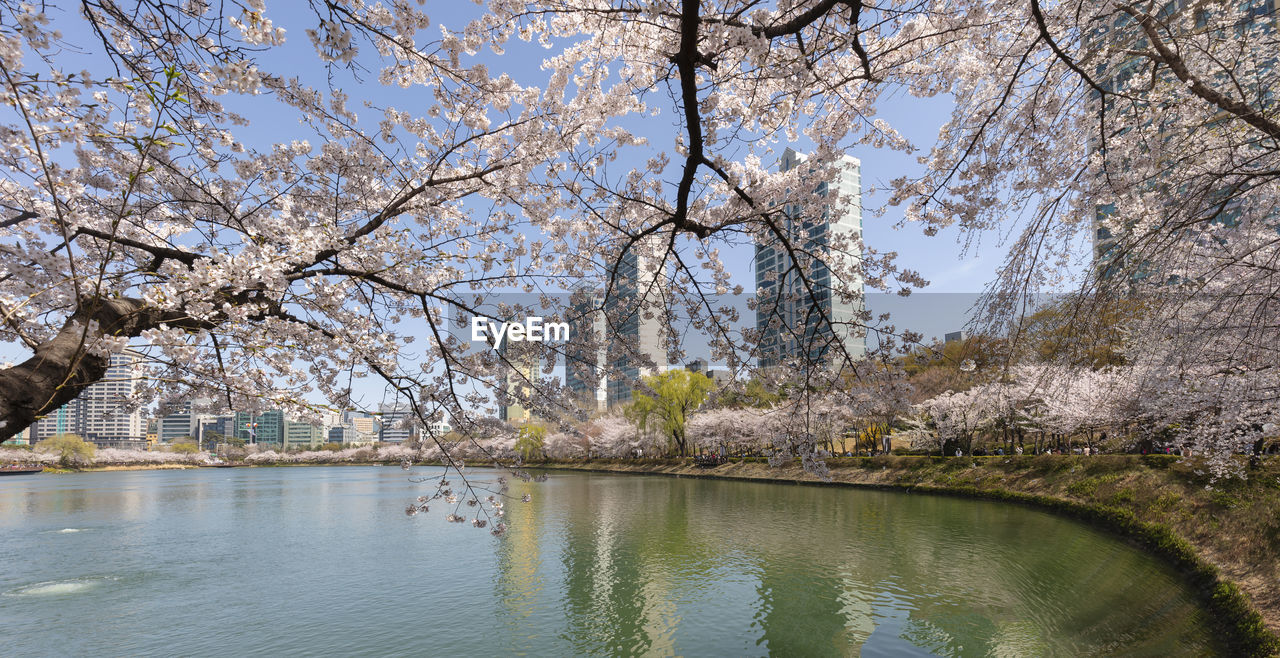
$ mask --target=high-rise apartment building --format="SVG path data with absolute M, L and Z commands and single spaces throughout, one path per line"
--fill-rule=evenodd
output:
M 81 422 L 79 434 L 85 439 L 103 447 L 140 447 L 146 441 L 140 410 L 127 410 L 126 406 L 135 391 L 137 376 L 138 353 L 124 352 L 111 355 L 108 368 L 103 377 L 79 396 Z
M 77 421 L 80 404 L 76 399 L 41 417 L 28 429 L 31 444 L 47 438 L 60 434 L 69 433 L 78 433 Z
M 76 434 L 100 447 L 141 448 L 145 446 L 145 429 L 140 410 L 127 408 L 135 391 L 139 354 L 132 352 L 111 354 L 108 367 L 102 378 L 87 388 L 74 400 L 38 420 L 31 428 L 32 438 L 36 441 L 63 433 Z
M 848 277 L 862 257 L 859 249 L 862 225 L 860 161 L 847 155 L 841 158 L 835 180 L 815 182 L 820 197 L 838 197 L 838 203 L 824 204 L 818 212 L 803 213 L 798 204 L 784 203 L 781 208 L 783 219 L 780 229 L 787 237 L 812 288 L 812 294 L 793 269 L 793 257 L 776 235 L 764 235 L 756 239 L 755 254 L 757 296 L 756 327 L 760 338 L 758 359 L 761 367 L 775 367 L 794 362 L 806 364 L 822 363 L 836 369 L 847 365 L 845 357 L 853 361 L 865 356 L 865 331 L 859 317 L 865 306 L 862 277 L 852 280 L 837 280 L 838 273 Z M 787 147 L 778 165 L 781 172 L 806 167 L 807 157 Z
M 1267 47 L 1251 50 L 1248 46 L 1259 41 L 1275 43 L 1280 24 L 1280 0 L 1236 0 L 1230 3 L 1214 3 L 1191 0 L 1167 0 L 1144 10 L 1159 17 L 1163 38 L 1185 57 L 1211 59 L 1221 70 L 1197 73 L 1203 83 L 1226 90 L 1227 96 L 1240 95 L 1252 108 L 1267 107 L 1273 112 L 1280 100 L 1276 91 L 1280 86 L 1280 49 Z M 1149 50 L 1148 40 L 1136 17 L 1116 9 L 1113 21 L 1099 22 L 1083 39 L 1090 59 L 1098 63 L 1089 71 L 1096 86 L 1112 95 L 1106 97 L 1096 88 L 1089 89 L 1095 115 L 1106 118 L 1105 128 L 1113 137 L 1137 130 L 1152 133 L 1152 159 L 1168 158 L 1167 167 L 1171 172 L 1196 165 L 1179 155 L 1175 161 L 1163 146 L 1170 142 L 1196 137 L 1231 117 L 1223 111 L 1207 125 L 1194 125 L 1195 135 L 1161 124 L 1163 113 L 1149 108 L 1164 103 L 1157 97 L 1146 103 L 1137 102 L 1160 82 L 1176 82 L 1175 75 L 1167 65 L 1155 64 L 1145 52 Z M 1124 272 L 1130 283 L 1175 283 L 1176 279 L 1131 248 L 1134 241 L 1122 239 L 1134 224 L 1113 221 L 1117 207 L 1105 199 L 1095 199 L 1093 240 L 1094 267 L 1105 280 Z M 1182 207 L 1201 207 L 1204 222 L 1230 227 L 1237 225 L 1240 217 L 1239 193 L 1253 183 L 1232 190 L 1233 183 L 1224 183 L 1206 193 L 1182 189 L 1167 190 L 1167 202 Z M 1222 53 L 1198 53 L 1191 48 L 1196 37 L 1211 36 L 1220 44 L 1237 44 Z M 1105 153 L 1099 130 L 1090 131 L 1090 152 Z M 1170 181 L 1160 178 L 1140 183 L 1145 190 L 1158 190 L 1168 186 Z M 1128 52 L 1117 61 L 1105 54 Z M 1112 167 L 1125 167 L 1124 163 L 1111 163 Z M 1190 232 L 1195 228 L 1178 228 Z
M 601 410 L 629 402 L 642 377 L 665 371 L 669 365 L 663 340 L 666 327 L 661 311 L 668 298 L 667 280 L 660 251 L 661 241 L 648 240 L 637 243 L 619 258 L 614 269 L 609 291 L 580 288 L 572 293 L 569 313 L 570 339 L 566 351 L 566 384 L 588 409 Z
M 541 359 L 530 342 L 503 342 L 498 351 L 504 360 L 501 368 L 500 383 L 497 399 L 499 420 L 515 425 L 531 421 L 535 418 L 531 411 L 525 406 L 524 401 L 530 399 L 534 392 L 534 386 L 540 377 L 541 367 Z

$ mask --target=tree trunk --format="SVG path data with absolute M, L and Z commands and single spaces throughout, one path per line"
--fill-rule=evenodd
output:
M 164 324 L 192 329 L 202 328 L 199 324 L 183 314 L 149 308 L 140 300 L 124 298 L 87 300 L 70 316 L 55 336 L 34 348 L 34 355 L 22 363 L 0 371 L 0 441 L 8 440 L 34 423 L 40 417 L 75 399 L 88 387 L 104 377 L 110 362 L 110 354 L 92 353 L 86 348 L 104 336 L 137 337 L 144 331 Z M 95 331 L 86 330 L 96 321 Z

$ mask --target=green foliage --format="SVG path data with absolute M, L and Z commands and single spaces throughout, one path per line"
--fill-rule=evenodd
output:
M 730 388 L 725 388 L 716 393 L 714 403 L 718 406 L 736 408 L 744 407 L 763 408 L 769 408 L 785 397 L 781 393 L 771 390 L 765 382 L 758 378 L 753 378 L 746 383 L 742 391 L 735 391 Z
M 1093 496 L 1096 492 L 1098 485 L 1098 480 L 1094 478 L 1086 478 L 1074 482 L 1067 486 L 1066 490 L 1069 495 L 1082 498 L 1088 498 Z
M 40 441 L 36 444 L 35 449 L 42 452 L 50 452 L 59 454 L 59 464 L 66 467 L 74 465 L 86 464 L 92 461 L 95 454 L 95 449 L 94 445 L 85 441 L 79 436 L 72 434 L 59 434 Z
M 184 437 L 174 440 L 169 446 L 169 450 L 174 453 L 185 454 L 193 454 L 200 451 L 198 445 L 189 437 Z
M 525 459 L 532 459 L 539 456 L 545 456 L 544 447 L 547 429 L 543 426 L 532 423 L 526 423 L 520 427 L 515 444 L 515 450 Z
M 653 395 L 637 391 L 626 413 L 629 419 L 643 430 L 657 430 L 668 438 L 669 448 L 673 448 L 681 455 L 687 454 L 685 427 L 688 417 L 703 404 L 714 387 L 714 382 L 705 376 L 685 370 L 679 369 L 645 377 L 644 382 Z
M 947 390 L 964 391 L 981 382 L 990 380 L 993 373 L 1000 371 L 1006 357 L 1004 340 L 982 336 L 973 336 L 961 340 L 922 346 L 901 357 L 900 362 L 912 385 L 913 390 L 912 401 L 917 402 L 931 398 Z
M 1167 469 L 1178 462 L 1179 458 L 1177 455 L 1150 454 L 1141 456 L 1141 463 L 1150 468 L 1162 470 Z
M 1129 455 L 1120 454 L 1116 455 L 1108 455 L 1106 459 L 1095 459 L 1093 458 L 1084 460 L 1084 466 L 1085 472 L 1092 475 L 1097 474 L 1105 474 L 1128 471 L 1136 467 L 1138 463 L 1136 455 Z
M 1220 489 L 1214 489 L 1209 495 L 1210 501 L 1217 506 L 1228 509 L 1236 507 L 1242 504 L 1241 500 L 1230 492 Z
M 1054 455 L 1041 454 L 1032 458 L 1032 468 L 1046 474 L 1058 472 L 1070 468 L 1073 464 L 1073 460 L 1069 457 Z
M 1064 363 L 1095 368 L 1124 364 L 1123 352 L 1126 327 L 1143 312 L 1140 302 L 1133 299 L 1105 300 L 1069 296 L 1029 316 L 1024 323 L 1022 343 L 1031 356 L 1039 361 Z
M 1179 506 L 1182 501 L 1182 496 L 1174 492 L 1166 492 L 1158 496 L 1151 504 L 1152 509 L 1158 511 L 1171 510 Z
M 1117 491 L 1111 496 L 1110 503 L 1113 505 L 1119 506 L 1133 503 L 1136 499 L 1133 489 L 1126 487 Z
M 767 408 L 781 400 L 782 396 L 778 393 L 769 390 L 763 381 L 758 378 L 754 378 L 747 382 L 743 396 L 747 405 L 758 408 Z
M 341 443 L 333 442 L 329 442 L 324 444 L 320 447 L 320 451 L 321 450 L 333 452 L 341 451 L 343 447 Z

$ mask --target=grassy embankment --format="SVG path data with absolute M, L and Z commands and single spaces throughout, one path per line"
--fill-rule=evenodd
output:
M 1001 500 L 1041 508 L 1114 531 L 1176 567 L 1200 595 L 1220 633 L 1229 641 L 1233 655 L 1280 655 L 1280 481 L 1280 460 L 1271 459 L 1244 480 L 1212 482 L 1197 469 L 1196 460 L 1160 455 L 1111 455 L 1090 457 L 1043 455 L 1039 456 L 958 458 L 892 456 L 830 460 L 832 484 L 900 489 Z M 808 483 L 821 483 L 795 465 L 773 469 L 759 462 L 732 463 L 704 470 L 678 460 L 598 461 L 546 464 L 545 467 Z

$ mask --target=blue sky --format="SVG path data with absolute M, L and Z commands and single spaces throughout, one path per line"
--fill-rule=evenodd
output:
M 934 337 L 963 326 L 968 306 L 994 277 L 1006 247 L 999 239 L 986 239 L 966 250 L 955 229 L 942 230 L 937 236 L 926 237 L 917 226 L 899 227 L 901 209 L 889 208 L 882 214 L 870 211 L 882 208 L 887 194 L 863 195 L 865 241 L 879 251 L 897 251 L 899 266 L 918 271 L 931 285 L 906 299 L 889 296 L 871 296 L 868 303 L 873 312 L 893 311 L 899 325 Z M 932 145 L 940 126 L 947 120 L 953 106 L 948 98 L 920 99 L 903 95 L 880 102 L 881 116 L 888 117 L 893 125 L 924 152 Z M 314 19 L 300 21 L 299 6 L 291 5 L 270 7 L 267 14 L 287 30 L 287 45 L 264 62 L 264 68 L 298 72 L 306 82 L 323 88 L 325 78 L 304 31 Z M 248 116 L 254 124 L 237 132 L 238 139 L 257 148 L 268 148 L 271 142 L 307 136 L 296 128 L 293 117 L 283 120 L 270 113 L 270 101 L 259 98 L 229 98 L 227 103 Z M 863 190 L 884 189 L 890 179 L 917 174 L 921 168 L 913 154 L 861 146 L 848 152 L 861 160 Z M 556 53 L 530 44 L 511 43 L 502 57 L 485 52 L 478 57 L 496 71 L 508 72 L 521 83 L 545 85 L 546 74 L 537 67 L 541 58 Z M 364 100 L 412 111 L 430 101 L 420 90 L 390 89 L 371 83 L 344 89 L 353 98 L 348 106 L 361 112 L 371 126 L 378 113 L 359 107 Z M 722 247 L 721 253 L 737 281 L 749 290 L 755 285 L 749 244 Z M 477 9 L 468 3 L 443 2 L 430 9 L 435 23 L 457 27 Z M 672 107 L 668 101 L 657 119 L 645 121 L 656 128 L 654 138 L 666 146 L 674 136 Z M 14 361 L 28 356 L 14 345 L 1 345 L 0 358 Z M 83 56 L 67 54 L 56 60 L 70 70 L 79 70 Z M 89 36 L 60 23 L 72 43 Z M 376 80 L 376 66 L 372 66 L 367 80 Z M 435 25 L 425 34 L 438 34 Z M 66 18 L 54 16 L 55 23 Z

